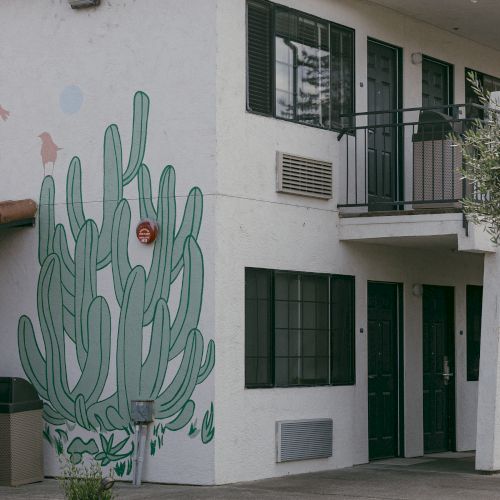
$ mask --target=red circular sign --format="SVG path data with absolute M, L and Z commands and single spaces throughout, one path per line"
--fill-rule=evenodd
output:
M 158 231 L 158 225 L 152 220 L 147 219 L 139 222 L 136 229 L 136 234 L 139 241 L 144 244 L 149 244 L 155 241 Z

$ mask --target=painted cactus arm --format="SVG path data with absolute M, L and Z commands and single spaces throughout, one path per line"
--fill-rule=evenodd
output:
M 85 398 L 85 406 L 87 407 L 95 403 L 101 395 L 108 375 L 111 344 L 111 317 L 108 305 L 104 297 L 98 296 L 92 302 L 89 307 L 88 316 L 89 349 L 87 354 L 86 361 L 79 380 L 72 393 L 75 397 L 80 395 Z
M 87 316 L 90 304 L 96 296 L 97 282 L 97 266 L 98 230 L 94 221 L 88 220 L 82 227 L 78 236 L 75 248 L 75 282 L 76 286 L 75 291 L 75 334 L 77 357 L 79 363 L 80 369 L 84 369 L 88 348 L 88 331 Z
M 43 417 L 45 421 L 51 424 L 56 425 L 60 425 L 65 423 L 65 419 L 57 412 L 48 403 L 44 402 L 43 409 Z
M 57 254 L 61 263 L 61 276 L 63 287 L 65 292 L 74 297 L 74 288 L 75 284 L 74 280 L 75 274 L 75 267 L 73 259 L 69 251 L 66 233 L 64 226 L 61 224 L 56 224 L 53 242 L 53 252 Z M 74 314 L 73 308 L 74 304 L 65 301 L 65 306 Z
M 75 341 L 74 314 L 75 313 L 74 302 L 75 285 L 74 268 L 74 262 L 69 252 L 65 229 L 62 224 L 57 224 L 55 230 L 53 245 L 53 252 L 57 254 L 60 260 L 61 264 L 62 294 L 63 304 L 63 313 L 64 329 L 74 343 Z
M 197 384 L 201 384 L 208 376 L 211 372 L 214 366 L 215 362 L 215 344 L 213 340 L 210 340 L 208 344 L 207 351 L 205 356 L 205 360 L 202 365 L 199 372 L 197 380 Z
M 73 404 L 68 386 L 66 368 L 64 334 L 63 329 L 61 284 L 59 259 L 55 254 L 51 254 L 46 259 L 40 272 L 37 294 L 39 320 L 45 347 L 46 357 L 47 389 L 48 400 L 52 403 L 56 411 L 70 421 L 75 421 L 72 412 Z
M 175 238 L 172 259 L 172 264 L 171 283 L 175 280 L 182 268 L 183 262 L 183 252 L 186 239 L 191 236 L 197 239 L 201 225 L 203 210 L 203 197 L 201 191 L 198 187 L 193 187 L 190 192 L 187 199 L 181 224 Z
M 142 361 L 142 334 L 145 282 L 145 272 L 143 266 L 136 266 L 131 272 L 126 282 L 119 322 L 117 344 L 117 378 L 118 412 L 123 418 L 129 420 L 130 416 L 129 401 L 139 397 Z
M 125 285 L 132 268 L 130 262 L 128 254 L 128 243 L 130 228 L 130 224 L 131 214 L 129 205 L 126 199 L 122 199 L 118 205 L 115 211 L 111 237 L 112 272 L 115 294 L 118 304 L 122 304 Z
M 140 215 L 141 219 L 149 218 L 150 219 L 156 220 L 157 217 L 156 210 L 152 201 L 151 179 L 148 167 L 144 164 L 142 164 L 138 172 L 138 185 L 139 201 Z
M 193 416 L 195 408 L 195 404 L 192 400 L 188 400 L 183 407 L 180 412 L 176 417 L 176 418 L 169 422 L 165 424 L 166 428 L 172 431 L 176 431 L 181 429 L 187 425 L 191 420 Z
M 43 181 L 40 194 L 39 209 L 39 237 L 38 256 L 40 265 L 42 265 L 45 260 L 52 252 L 52 246 L 54 234 L 54 226 L 55 222 L 54 209 L 55 185 L 52 176 L 46 176 Z
M 146 284 L 146 308 L 144 318 L 144 324 L 146 325 L 152 322 L 156 303 L 161 296 L 167 301 L 170 289 L 170 276 L 174 236 L 176 216 L 175 187 L 175 172 L 172 166 L 167 166 L 163 171 L 160 180 L 160 184 L 157 213 L 160 230 L 159 237 L 155 243 L 151 265 Z
M 34 386 L 41 398 L 48 400 L 46 363 L 39 349 L 35 336 L 33 327 L 30 319 L 26 316 L 21 316 L 18 325 L 18 338 L 19 352 L 21 363 L 26 374 Z
M 83 209 L 82 191 L 81 184 L 81 166 L 79 157 L 75 157 L 71 160 L 67 175 L 66 192 L 67 210 L 70 227 L 74 240 L 76 241 L 81 228 L 86 220 Z
M 157 418 L 167 418 L 179 412 L 187 401 L 190 399 L 195 387 L 201 363 L 203 344 L 201 333 L 197 330 L 192 330 L 189 334 L 185 345 L 183 357 L 178 370 L 170 385 L 160 394 L 156 401 L 156 414 Z
M 149 352 L 143 365 L 141 375 L 141 396 L 150 399 L 156 399 L 164 382 L 168 365 L 170 344 L 170 315 L 167 302 L 163 299 L 159 299 L 155 311 L 153 322 Z
M 113 395 L 105 399 L 94 404 L 87 409 L 87 416 L 90 426 L 95 429 L 100 428 L 109 431 L 126 428 L 130 425 L 130 421 L 129 417 L 122 417 L 117 410 L 118 406 L 118 395 L 115 391 Z
M 135 177 L 140 166 L 143 162 L 146 144 L 149 107 L 149 97 L 143 92 L 139 91 L 134 95 L 133 112 L 133 121 L 131 146 L 128 165 L 123 177 L 123 186 L 128 185 Z
M 110 263 L 111 257 L 111 235 L 115 210 L 122 197 L 122 172 L 123 168 L 122 159 L 122 148 L 120 136 L 117 125 L 113 124 L 108 127 L 105 132 L 103 149 L 104 153 L 103 160 L 104 171 L 103 188 L 103 217 L 99 237 L 97 264 L 99 270 L 105 267 Z
M 184 264 L 183 279 L 181 295 L 178 310 L 172 328 L 172 342 L 170 354 L 170 359 L 175 358 L 182 350 L 186 343 L 186 339 L 190 331 L 197 327 L 201 311 L 203 290 L 203 259 L 200 247 L 194 238 L 191 236 L 186 239 L 183 256 Z

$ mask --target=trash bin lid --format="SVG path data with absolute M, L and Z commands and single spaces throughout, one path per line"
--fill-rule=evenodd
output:
M 40 399 L 33 385 L 25 379 L 14 377 L 0 377 L 0 413 L 14 413 L 43 408 L 43 403 Z

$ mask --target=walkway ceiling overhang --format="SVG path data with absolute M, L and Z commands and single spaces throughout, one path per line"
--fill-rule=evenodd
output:
M 30 199 L 24 199 L 13 201 L 11 200 L 0 202 L 0 229 L 23 226 L 34 225 L 36 212 L 37 212 L 37 206 L 36 202 Z
M 500 0 L 372 0 L 368 1 L 387 7 L 411 17 L 428 23 L 445 30 L 495 49 L 500 50 Z

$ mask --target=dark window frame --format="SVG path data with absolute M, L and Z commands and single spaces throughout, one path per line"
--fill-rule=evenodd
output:
M 355 361 L 356 349 L 355 320 L 355 276 L 349 275 L 303 272 L 248 267 L 244 269 L 245 275 L 245 388 L 250 389 L 314 387 L 343 386 L 356 385 L 356 365 Z M 329 308 L 328 317 L 329 321 L 328 336 L 329 341 L 328 364 L 329 369 L 328 382 L 308 384 L 304 383 L 298 384 L 289 384 L 285 385 L 276 383 L 276 329 L 275 318 L 276 300 L 275 296 L 276 278 L 277 274 L 286 274 L 300 276 L 328 278 L 328 300 Z M 260 300 L 257 298 L 248 298 L 246 292 L 248 272 L 262 273 L 267 275 L 270 280 L 269 301 L 268 306 L 270 311 L 268 328 L 269 332 L 269 358 L 268 363 L 269 381 L 265 383 L 259 382 L 251 382 L 247 376 L 248 360 L 256 358 L 256 356 L 249 356 L 247 352 L 248 333 L 247 328 L 248 300 Z M 348 310 L 343 318 L 347 323 L 348 331 L 344 333 L 349 337 L 350 344 L 345 352 L 334 352 L 334 307 L 333 286 L 334 280 L 342 280 L 350 283 Z M 338 376 L 334 378 L 333 363 L 342 358 L 347 364 L 347 372 L 343 378 Z
M 355 29 L 319 17 L 305 12 L 266 0 L 246 0 L 246 7 L 246 111 L 252 114 L 269 117 L 287 122 L 294 123 L 322 130 L 337 132 L 344 131 L 346 127 L 349 127 L 349 118 L 344 118 L 346 123 L 333 122 L 334 115 L 332 103 L 333 69 L 331 54 L 331 35 L 332 29 L 337 29 L 342 32 L 351 34 L 351 60 L 350 69 L 351 74 L 350 83 L 351 99 L 349 113 L 355 113 L 356 107 L 356 88 L 355 81 L 356 57 L 355 53 L 356 41 L 356 33 Z M 322 126 L 304 122 L 297 119 L 290 119 L 282 117 L 276 115 L 276 83 L 275 79 L 276 71 L 276 34 L 275 13 L 277 9 L 285 11 L 309 20 L 315 22 L 324 24 L 328 27 L 330 47 L 329 46 L 330 58 L 329 70 L 330 84 L 330 123 L 329 127 Z M 252 109 L 250 102 L 249 49 L 249 37 L 248 10 L 250 4 L 259 5 L 264 8 L 266 7 L 270 9 L 270 30 L 269 35 L 270 39 L 269 66 L 270 75 L 269 88 L 271 103 L 271 108 L 269 112 L 265 112 Z M 346 114 L 339 111 L 338 109 L 338 114 Z
M 473 109 L 467 109 L 467 104 L 472 103 L 476 104 L 480 104 L 472 90 L 469 83 L 468 79 L 468 75 L 471 71 L 476 74 L 478 79 L 483 87 L 484 89 L 484 77 L 496 80 L 500 83 L 500 78 L 495 76 L 466 67 L 465 68 L 464 76 L 465 84 L 465 92 L 466 114 L 467 118 L 477 118 L 482 119 L 484 115 L 482 110 L 477 108 Z
M 471 311 L 474 306 L 473 301 L 478 300 L 477 294 L 481 294 L 480 302 L 481 306 L 480 315 L 482 314 L 482 309 L 483 287 L 478 285 L 466 285 L 466 292 L 466 361 L 467 365 L 466 369 L 467 373 L 467 381 L 479 381 L 479 375 L 480 350 L 481 328 L 481 315 L 479 322 L 479 333 L 473 320 L 472 314 L 473 312 L 477 314 L 477 310 Z

